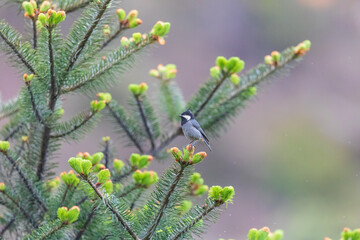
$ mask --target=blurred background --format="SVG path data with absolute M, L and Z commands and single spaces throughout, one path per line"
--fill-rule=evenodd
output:
M 307 39 L 312 40 L 312 49 L 290 74 L 268 84 L 261 85 L 256 100 L 250 103 L 220 138 L 212 141 L 213 150 L 205 162 L 196 167 L 208 185 L 233 185 L 236 190 L 236 197 L 223 213 L 218 222 L 209 229 L 203 239 L 231 238 L 244 240 L 249 228 L 268 226 L 273 230 L 280 228 L 284 230 L 286 239 L 322 239 L 326 236 L 337 239 L 343 227 L 360 228 L 360 106 L 359 56 L 360 50 L 360 0 L 222 0 L 185 0 L 179 1 L 157 0 L 123 0 L 122 7 L 127 11 L 134 8 L 139 10 L 139 16 L 144 22 L 136 31 L 148 31 L 157 20 L 165 20 L 173 23 L 165 46 L 153 48 L 137 60 L 135 67 L 118 78 L 122 81 L 110 91 L 115 99 L 126 104 L 128 82 L 146 82 L 153 86 L 156 80 L 147 75 L 149 70 L 160 64 L 175 63 L 178 67 L 178 75 L 176 79 L 187 99 L 207 80 L 210 68 L 218 55 L 238 56 L 245 61 L 247 69 L 263 61 L 264 56 L 274 50 L 281 50 Z M 108 121 L 104 119 L 94 131 L 79 142 L 64 144 L 56 160 L 60 163 L 58 172 L 68 168 L 67 159 L 80 151 L 94 152 L 99 150 L 99 143 L 102 136 L 110 135 L 118 147 L 118 158 L 126 160 L 133 149 L 124 149 Z M 3 55 L 0 59 L 0 91 L 3 102 L 15 97 L 23 84 L 21 75 Z M 15 5 L 5 5 L 0 8 L 0 17 L 5 19 L 19 31 L 24 33 L 24 20 Z M 70 96 L 64 99 L 65 118 L 69 118 L 81 109 L 88 109 L 90 99 L 86 96 Z M 76 12 L 68 15 L 62 27 L 66 35 L 69 25 L 81 14 Z M 150 168 L 161 172 L 170 164 L 155 162 Z M 181 136 L 174 144 L 181 146 L 187 141 Z

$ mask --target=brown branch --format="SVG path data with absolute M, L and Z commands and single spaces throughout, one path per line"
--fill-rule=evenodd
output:
M 139 186 L 135 185 L 134 186 L 130 188 L 125 192 L 124 192 L 117 197 L 120 198 L 124 197 L 129 194 L 135 190 L 139 188 Z
M 133 135 L 127 127 L 122 120 L 112 108 L 108 103 L 107 106 L 110 112 L 119 124 L 129 138 L 137 148 L 140 153 L 142 154 L 143 152 L 143 150 L 140 144 Z
M 76 4 L 64 9 L 64 10 L 67 14 L 75 11 L 84 7 L 85 7 L 90 4 L 90 2 L 92 1 L 88 0 L 86 1 L 85 1 L 79 4 Z
M 24 208 L 11 196 L 5 191 L 0 192 L 5 195 L 10 201 L 14 203 L 14 204 L 21 212 L 25 217 L 32 225 L 35 229 L 37 226 L 36 221 L 32 218 Z
M 94 206 L 91 211 L 90 214 L 89 214 L 87 219 L 83 226 L 78 233 L 75 238 L 75 240 L 80 240 L 82 236 L 85 231 L 91 220 L 95 214 L 96 210 L 96 207 Z
M 118 29 L 110 38 L 106 40 L 100 48 L 100 50 L 104 49 L 107 45 L 119 35 L 126 29 L 124 28 L 120 25 Z
M 183 175 L 185 169 L 187 165 L 183 164 L 181 164 L 181 166 L 180 170 L 177 174 L 168 191 L 161 204 L 158 212 L 156 215 L 153 223 L 147 231 L 143 240 L 147 240 L 151 239 L 152 235 L 156 232 L 156 229 L 165 211 L 165 210 L 169 203 L 170 198 L 180 180 Z
M 111 1 L 112 0 L 106 0 L 106 2 L 101 6 L 100 10 L 95 18 L 94 22 L 92 24 L 86 33 L 84 37 L 76 49 L 72 54 L 69 60 L 68 67 L 66 68 L 66 72 L 69 72 L 72 68 L 80 55 L 91 35 L 101 19 L 107 8 L 107 7 Z
M 36 74 L 34 69 L 26 59 L 21 54 L 17 49 L 15 45 L 14 45 L 3 35 L 1 31 L 0 32 L 0 36 L 5 42 L 12 50 L 15 54 L 25 66 L 29 69 L 31 73 Z
M 33 110 L 35 112 L 35 116 L 37 120 L 38 121 L 42 124 L 45 125 L 45 121 L 44 120 L 41 116 L 36 106 L 36 105 L 33 93 L 31 89 L 31 82 L 30 82 L 26 84 L 30 98 Z
M 22 181 L 24 182 L 25 186 L 31 194 L 32 196 L 39 204 L 46 213 L 47 209 L 45 205 L 39 197 L 38 197 L 33 188 L 24 174 L 12 157 L 11 157 L 6 153 L 8 152 L 1 152 L 7 159 L 18 173 Z
M 142 120 L 146 131 L 149 138 L 151 144 L 151 148 L 152 150 L 155 149 L 155 145 L 154 138 L 153 136 L 151 127 L 149 122 L 147 118 L 142 104 L 142 99 L 141 101 L 140 96 L 136 96 L 134 95 L 140 114 Z
M 219 204 L 215 204 L 210 207 L 204 209 L 204 212 L 203 212 L 198 216 L 188 225 L 182 230 L 172 238 L 171 239 L 171 240 L 175 240 L 181 238 L 184 233 L 188 231 L 197 223 L 204 218 L 208 214 L 212 211 L 217 207 L 221 205 L 220 202 Z
M 163 141 L 161 142 L 159 146 L 154 149 L 155 150 L 150 151 L 150 154 L 155 156 L 167 146 L 178 136 L 182 134 L 182 130 L 181 127 L 179 127 Z
M 5 226 L 1 231 L 0 235 L 2 238 L 5 233 L 11 226 L 15 221 L 15 217 L 12 217 L 12 218 Z
M 132 173 L 136 171 L 138 169 L 134 167 L 132 167 L 129 171 L 119 176 L 114 178 L 113 180 L 114 182 L 118 182 L 122 179 L 128 176 Z
M 65 94 L 76 90 L 82 87 L 89 82 L 90 82 L 94 80 L 105 72 L 110 69 L 117 63 L 128 58 L 133 54 L 137 52 L 143 48 L 141 47 L 144 47 L 152 43 L 154 43 L 155 40 L 152 38 L 140 44 L 135 48 L 127 51 L 125 54 L 121 54 L 121 55 L 117 60 L 110 64 L 106 66 L 98 72 L 88 79 L 82 82 L 78 83 L 78 85 L 73 86 L 66 89 L 62 89 L 61 92 L 61 94 Z
M 4 119 L 4 118 L 12 116 L 12 115 L 17 113 L 18 111 L 19 113 L 19 109 L 15 109 L 7 113 L 4 113 L 0 114 L 0 120 Z
M 21 128 L 26 124 L 22 122 L 20 123 L 19 123 L 13 131 L 9 133 L 10 134 L 3 139 L 6 141 L 7 141 L 12 138 L 15 134 L 19 132 Z
M 35 50 L 37 47 L 37 30 L 36 21 L 35 17 L 32 17 L 31 20 L 32 20 L 33 30 L 33 46 Z
M 102 195 L 102 194 L 91 181 L 89 178 L 85 177 L 85 179 L 88 183 L 93 189 L 99 198 L 103 200 L 108 209 L 113 213 L 121 224 L 131 236 L 134 240 L 140 240 L 135 233 L 121 216 L 120 214 L 115 208 L 109 200 Z
M 91 112 L 90 114 L 86 116 L 82 122 L 77 125 L 76 124 L 73 128 L 66 132 L 56 135 L 50 135 L 50 138 L 59 138 L 64 137 L 72 133 L 87 123 L 91 118 L 95 116 L 97 112 Z
M 205 107 L 208 103 L 219 88 L 223 83 L 228 76 L 223 71 L 222 76 L 222 77 L 215 87 L 210 93 L 206 99 L 198 109 L 194 112 L 194 116 L 197 116 Z
M 39 240 L 43 240 L 47 239 L 53 234 L 57 231 L 59 230 L 66 225 L 63 221 L 61 224 L 61 225 L 58 226 L 54 228 L 48 233 L 40 238 Z
M 49 32 L 48 39 L 49 56 L 50 66 L 50 78 L 51 76 L 50 87 L 49 107 L 52 112 L 53 112 L 56 104 L 57 98 L 57 90 L 55 74 L 55 66 L 53 53 L 52 42 L 52 28 L 48 27 L 48 34 Z M 47 156 L 47 152 L 49 144 L 51 131 L 51 127 L 45 125 L 44 128 L 42 138 L 41 148 L 40 153 L 40 158 L 37 169 L 37 176 L 39 180 L 41 180 L 43 174 Z

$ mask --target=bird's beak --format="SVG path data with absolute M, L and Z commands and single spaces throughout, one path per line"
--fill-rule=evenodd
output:
M 178 115 L 178 117 L 182 117 L 182 115 Z

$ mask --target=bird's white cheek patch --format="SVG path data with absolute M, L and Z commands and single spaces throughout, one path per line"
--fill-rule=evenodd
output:
M 182 115 L 188 122 L 191 118 L 189 115 Z

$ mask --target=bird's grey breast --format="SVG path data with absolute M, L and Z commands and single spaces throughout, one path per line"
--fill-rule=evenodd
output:
M 201 132 L 194 127 L 191 122 L 186 122 L 182 127 L 183 132 L 185 136 L 186 137 L 192 140 L 197 139 L 195 140 L 202 138 Z

